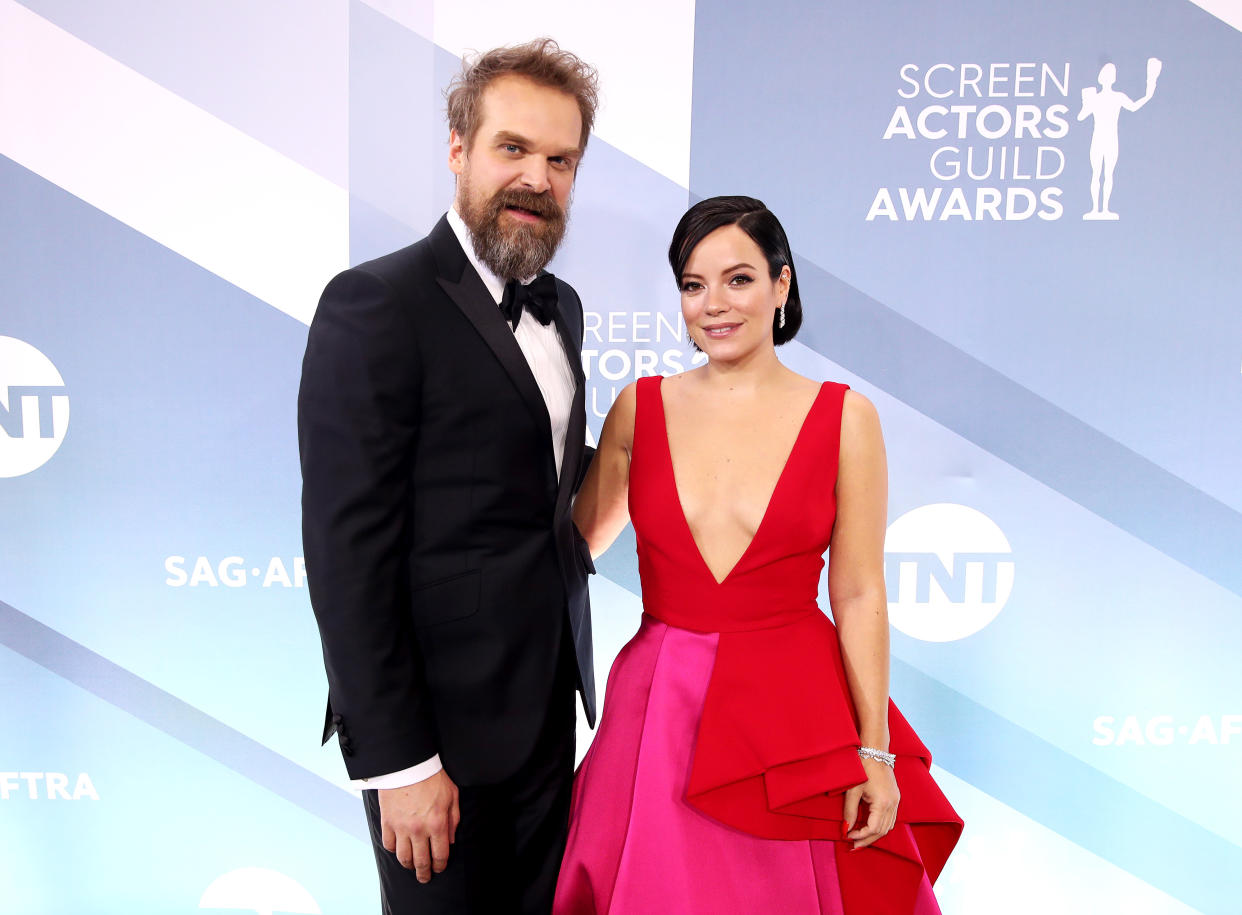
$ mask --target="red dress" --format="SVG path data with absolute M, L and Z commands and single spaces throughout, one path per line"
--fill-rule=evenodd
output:
M 829 912 L 850 915 L 927 915 L 940 912 L 930 889 L 960 835 L 962 823 L 929 774 L 931 756 L 891 701 L 889 705 L 890 741 L 901 795 L 896 826 L 873 846 L 855 852 L 843 835 L 843 792 L 866 779 L 857 751 L 859 737 L 834 625 L 817 605 L 818 585 L 835 518 L 835 484 L 845 384 L 824 383 L 805 419 L 752 542 L 723 581 L 717 581 L 703 560 L 682 511 L 669 452 L 660 377 L 639 380 L 630 475 L 630 514 L 636 532 L 644 614 L 638 635 L 620 652 L 610 674 L 599 732 L 576 777 L 568 848 L 561 869 L 554 912 Z

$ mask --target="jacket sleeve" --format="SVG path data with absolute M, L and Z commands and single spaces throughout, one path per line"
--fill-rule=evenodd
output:
M 411 499 L 409 471 L 419 426 L 419 362 L 410 302 L 401 300 L 381 277 L 356 269 L 340 274 L 325 289 L 309 331 L 298 401 L 298 431 L 302 473 L 303 544 L 310 598 L 319 628 L 329 688 L 329 710 L 324 739 L 336 730 L 351 779 L 398 771 L 438 753 L 421 658 L 412 630 L 408 566 Z

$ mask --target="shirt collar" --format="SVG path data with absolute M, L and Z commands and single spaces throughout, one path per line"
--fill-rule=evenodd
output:
M 463 219 L 453 206 L 447 212 L 447 219 L 455 234 L 469 262 L 481 279 L 497 305 L 502 299 L 505 282 L 495 275 L 487 266 L 480 262 L 475 253 L 471 235 Z

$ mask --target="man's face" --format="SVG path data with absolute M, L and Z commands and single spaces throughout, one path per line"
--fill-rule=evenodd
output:
M 493 81 L 482 93 L 479 124 L 468 146 L 455 129 L 450 135 L 449 167 L 458 177 L 455 205 L 470 231 L 476 256 L 502 279 L 526 279 L 541 270 L 551 259 L 563 237 L 575 173 L 580 157 L 581 115 L 573 95 L 536 84 L 523 76 L 502 76 Z

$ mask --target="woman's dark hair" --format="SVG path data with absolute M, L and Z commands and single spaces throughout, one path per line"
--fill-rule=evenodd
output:
M 683 215 L 674 232 L 668 256 L 678 287 L 691 253 L 706 236 L 722 227 L 736 225 L 758 246 L 767 260 L 770 278 L 775 281 L 785 265 L 790 269 L 789 293 L 785 305 L 785 327 L 778 327 L 779 311 L 773 317 L 774 344 L 780 345 L 794 338 L 802 322 L 802 311 L 795 267 L 786 234 L 776 217 L 759 199 L 743 196 L 718 196 L 703 200 L 692 207 Z

